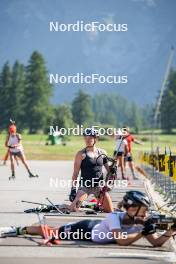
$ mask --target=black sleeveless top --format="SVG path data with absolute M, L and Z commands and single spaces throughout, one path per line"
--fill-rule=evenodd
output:
M 103 174 L 102 169 L 104 164 L 107 163 L 107 158 L 103 157 L 105 156 L 100 156 L 97 160 L 97 156 L 93 158 L 87 155 L 87 149 L 85 149 L 83 153 L 84 155 L 85 153 L 85 158 L 82 160 L 80 170 L 81 168 L 81 173 L 79 185 L 81 186 L 79 187 L 86 187 L 88 188 L 97 187 L 100 180 L 103 180 Z M 103 153 L 98 149 L 98 156 Z

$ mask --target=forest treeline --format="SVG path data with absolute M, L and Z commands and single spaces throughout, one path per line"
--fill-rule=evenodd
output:
M 47 131 L 50 125 L 56 125 L 60 127 L 71 127 L 77 124 L 82 125 L 101 125 L 106 126 L 121 127 L 125 125 L 129 126 L 136 132 L 151 128 L 153 108 L 149 105 L 142 107 L 115 93 L 100 93 L 91 96 L 82 89 L 78 91 L 72 101 L 66 104 L 52 104 L 52 98 L 54 95 L 54 87 L 49 83 L 47 67 L 43 56 L 38 51 L 34 51 L 30 57 L 28 64 L 24 65 L 17 61 L 11 66 L 7 61 L 3 66 L 0 73 L 0 130 L 6 129 L 10 118 L 15 120 L 20 130 L 28 130 L 29 133 L 36 133 L 40 130 Z M 173 69 L 170 74 L 165 92 L 162 100 L 160 112 L 160 125 L 163 130 L 171 133 L 173 128 L 176 128 L 176 73 Z

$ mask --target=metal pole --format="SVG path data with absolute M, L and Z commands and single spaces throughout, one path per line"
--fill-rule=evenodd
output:
M 160 113 L 160 108 L 162 100 L 162 99 L 166 85 L 168 78 L 172 62 L 174 53 L 174 48 L 172 45 L 171 47 L 168 60 L 164 77 L 160 91 L 159 97 L 157 101 L 155 110 L 152 124 L 151 129 L 151 151 L 153 154 L 154 148 L 154 130 L 156 127 L 158 119 L 158 117 Z

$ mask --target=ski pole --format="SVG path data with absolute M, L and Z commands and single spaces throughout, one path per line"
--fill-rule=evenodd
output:
M 42 232 L 44 239 L 44 245 L 52 246 L 52 243 L 50 241 L 50 237 L 49 239 L 48 234 L 46 228 L 45 223 L 43 224 L 41 219 L 39 213 L 36 213 L 41 227 Z

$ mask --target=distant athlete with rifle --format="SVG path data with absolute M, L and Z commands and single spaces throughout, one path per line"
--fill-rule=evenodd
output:
M 74 169 L 72 179 L 72 186 L 69 198 L 72 203 L 70 206 L 71 211 L 77 211 L 80 207 L 83 201 L 86 200 L 89 195 L 92 194 L 97 198 L 101 200 L 102 199 L 102 206 L 105 212 L 113 212 L 113 207 L 111 198 L 108 192 L 104 193 L 103 197 L 101 197 L 101 190 L 100 183 L 103 179 L 103 166 L 109 172 L 108 160 L 100 154 L 105 153 L 105 151 L 96 147 L 97 137 L 98 139 L 98 134 L 96 130 L 92 128 L 87 128 L 84 132 L 85 147 L 76 154 L 74 164 Z M 81 172 L 78 191 L 77 192 L 75 184 L 78 178 L 79 172 Z M 97 159 L 98 155 L 101 157 Z
M 5 145 L 9 150 L 11 166 L 11 170 L 12 174 L 10 178 L 9 176 L 9 180 L 14 179 L 15 179 L 15 168 L 14 161 L 15 157 L 17 157 L 21 160 L 25 167 L 28 172 L 30 178 L 37 177 L 39 176 L 37 175 L 33 175 L 31 171 L 30 170 L 28 165 L 24 154 L 24 150 L 21 141 L 21 135 L 17 133 L 17 129 L 15 124 L 13 124 L 9 126 L 9 134 L 6 140 Z
M 63 239 L 82 240 L 104 244 L 111 243 L 115 243 L 120 246 L 127 246 L 132 244 L 142 238 L 145 238 L 151 245 L 160 247 L 176 234 L 176 218 L 173 222 L 169 229 L 165 231 L 162 235 L 156 235 L 157 227 L 152 218 L 148 216 L 150 202 L 147 195 L 139 191 L 129 191 L 124 196 L 119 205 L 123 207 L 124 211 L 119 210 L 108 214 L 104 220 L 88 220 L 88 219 L 77 222 L 65 224 L 59 227 L 50 227 L 40 222 L 38 226 L 15 227 L 0 228 L 0 237 L 22 235 L 26 234 L 33 235 L 40 235 L 45 238 L 45 245 L 59 244 Z M 75 239 L 75 234 L 77 235 Z

